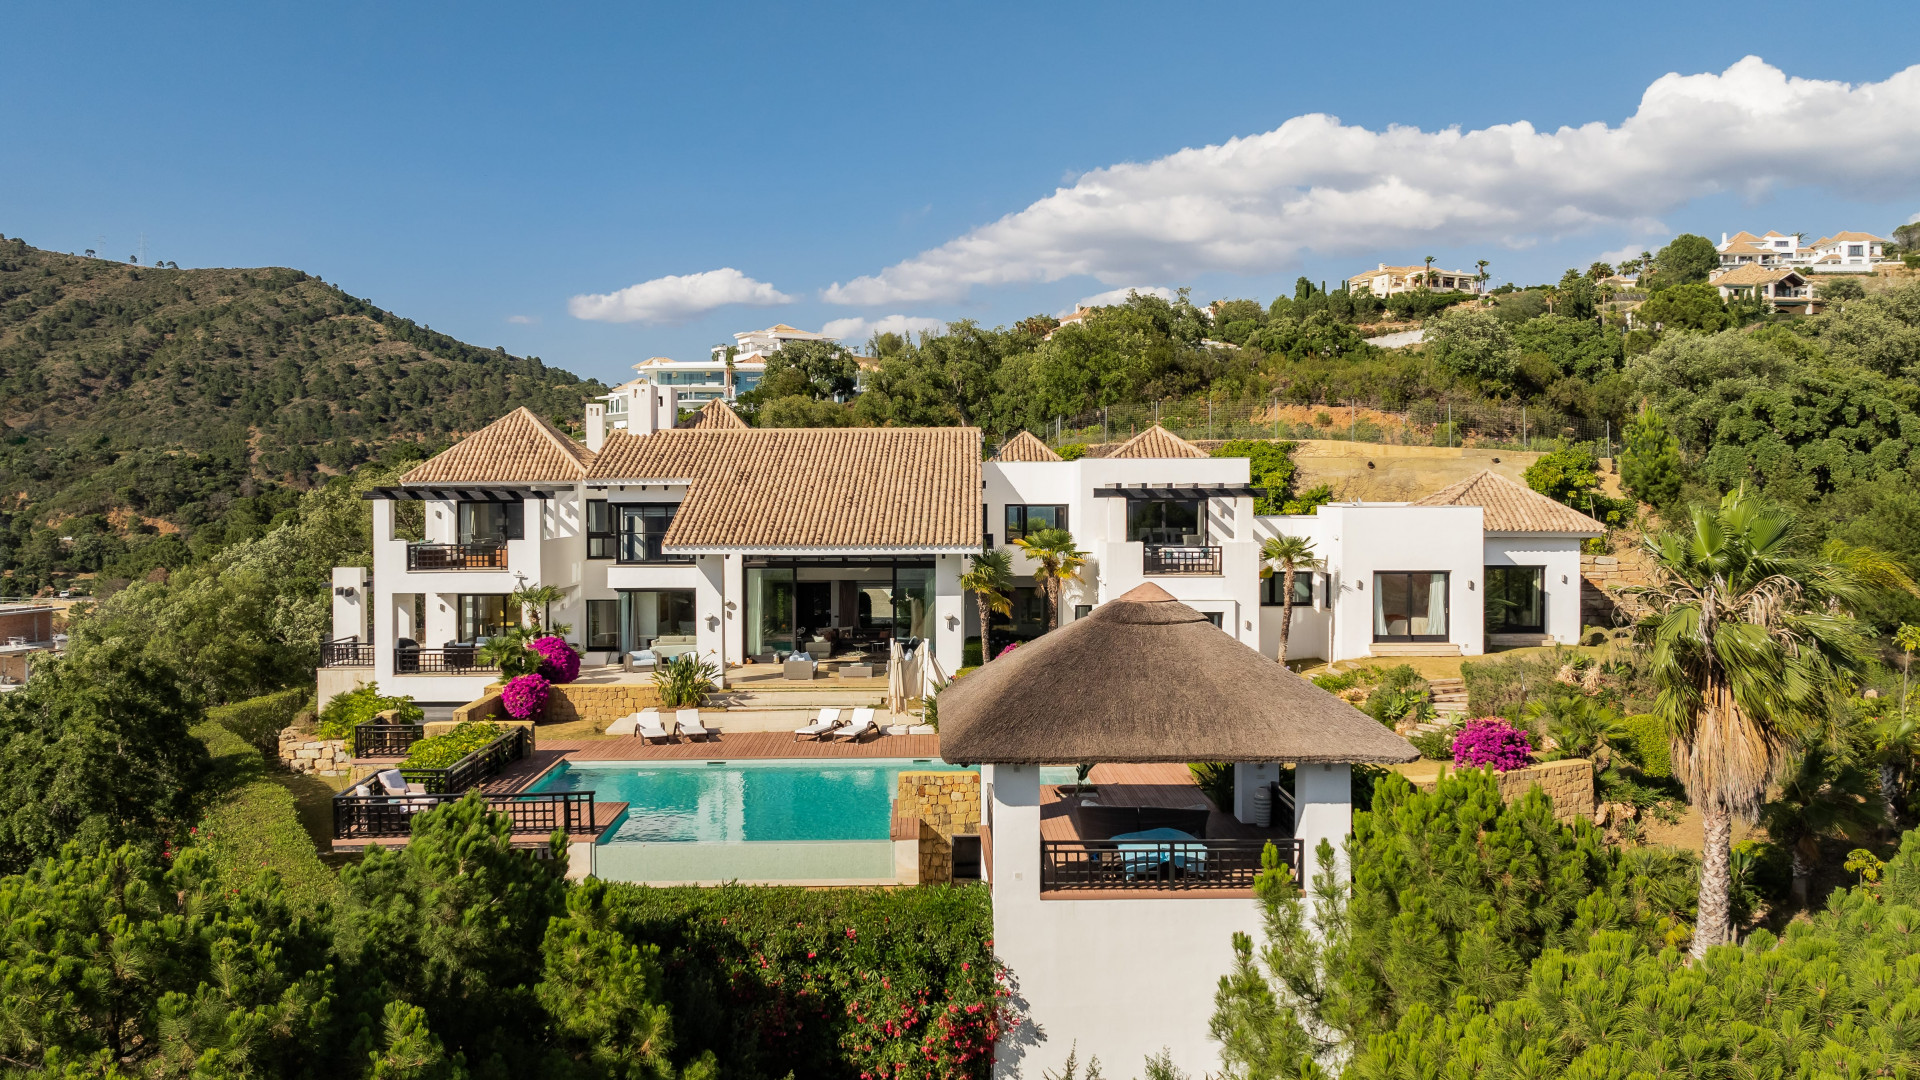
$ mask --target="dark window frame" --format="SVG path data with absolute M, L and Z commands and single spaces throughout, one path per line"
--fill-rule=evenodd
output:
M 1535 581 L 1540 621 L 1538 625 L 1522 626 L 1507 624 L 1495 630 L 1493 614 L 1488 611 L 1486 624 L 1488 633 L 1511 634 L 1546 634 L 1546 565 L 1486 565 L 1483 573 L 1485 604 L 1490 605 L 1507 597 L 1505 588 L 1496 590 L 1494 583 L 1496 574 L 1503 579 L 1515 573 L 1530 573 Z
M 615 504 L 618 514 L 618 529 L 617 562 L 621 565 L 648 565 L 692 563 L 692 555 L 671 555 L 659 552 L 660 543 L 677 515 L 680 503 L 629 502 Z M 628 521 L 659 523 L 657 528 L 629 529 Z M 639 557 L 630 557 L 634 549 L 633 537 L 638 537 Z
M 525 539 L 525 502 L 521 500 L 506 502 L 468 501 L 462 500 L 455 503 L 455 537 L 457 542 L 463 545 L 493 543 L 494 539 L 486 537 L 473 537 L 469 522 L 472 509 L 499 507 L 503 513 L 501 542 Z
M 1010 545 L 1014 540 L 1025 538 L 1029 532 L 1028 521 L 1029 512 L 1036 509 L 1053 511 L 1057 524 L 1041 526 L 1037 528 L 1049 528 L 1070 529 L 1068 504 L 1010 504 L 1004 506 L 1003 520 L 1006 526 L 1005 541 Z
M 620 602 L 617 597 L 613 599 L 590 599 L 586 601 L 585 632 L 583 638 L 587 649 L 598 651 L 604 650 L 619 651 L 621 637 Z M 597 623 L 601 633 L 599 637 L 611 636 L 611 643 L 597 643 L 595 632 Z M 596 618 L 596 609 L 602 614 Z
M 1289 606 L 1312 607 L 1314 601 L 1316 570 L 1296 570 L 1294 596 Z M 1264 607 L 1275 607 L 1282 606 L 1275 596 L 1284 583 L 1284 572 L 1276 569 L 1271 575 L 1262 579 L 1260 604 Z
M 619 531 L 610 501 L 605 499 L 591 500 L 586 501 L 585 517 L 583 527 L 587 543 L 587 559 L 611 559 L 617 558 Z M 601 520 L 599 529 L 595 527 L 596 507 Z
M 1451 597 L 1451 571 L 1427 570 L 1394 570 L 1390 571 L 1374 571 L 1370 587 L 1375 591 L 1375 595 L 1368 607 L 1369 626 L 1372 633 L 1371 641 L 1385 643 L 1444 643 L 1452 640 Z M 1442 590 L 1443 605 L 1442 612 L 1447 632 L 1437 635 L 1384 635 L 1378 632 L 1375 614 L 1379 601 L 1378 597 L 1382 578 L 1398 576 L 1431 578 L 1436 575 L 1443 579 Z

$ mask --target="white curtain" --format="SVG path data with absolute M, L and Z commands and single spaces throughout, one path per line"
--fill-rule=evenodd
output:
M 1444 636 L 1448 632 L 1446 624 L 1446 593 L 1448 577 L 1444 574 L 1435 573 L 1428 576 L 1427 598 L 1425 620 L 1416 620 L 1414 634 Z

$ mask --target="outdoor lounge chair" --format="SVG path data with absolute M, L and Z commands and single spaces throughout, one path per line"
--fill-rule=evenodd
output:
M 805 738 L 811 738 L 817 741 L 825 737 L 829 737 L 833 730 L 839 723 L 840 708 L 827 707 L 819 710 L 818 717 L 806 726 L 794 730 L 795 741 Z
M 856 741 L 865 736 L 879 733 L 874 721 L 874 708 L 855 708 L 848 723 L 832 732 L 836 736 L 843 736 L 850 741 Z
M 703 726 L 698 708 L 676 710 L 676 723 L 679 733 L 690 738 L 712 741 L 718 734 L 717 730 Z
M 659 741 L 664 742 L 673 741 L 678 737 L 666 729 L 657 709 L 649 708 L 641 711 L 636 721 L 635 732 L 637 736 L 648 742 Z
M 433 808 L 434 800 L 427 796 L 426 788 L 421 784 L 407 782 L 398 768 L 381 771 L 374 776 L 384 791 L 391 796 L 399 796 L 392 800 L 400 805 L 405 813 L 416 813 Z M 419 798 L 410 798 L 406 796 L 423 796 Z

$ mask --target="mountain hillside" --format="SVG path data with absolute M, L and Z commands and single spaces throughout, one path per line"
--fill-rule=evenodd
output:
M 266 517 L 295 493 L 371 458 L 419 456 L 521 404 L 562 422 L 577 423 L 583 401 L 606 388 L 530 358 L 474 347 L 391 314 L 301 271 L 280 268 L 183 270 L 140 266 L 38 250 L 19 240 L 0 238 L 0 494 L 0 570 L 18 567 L 37 533 L 59 525 L 67 549 L 85 540 L 77 533 L 190 533 L 229 514 L 237 500 L 262 499 L 268 504 L 240 516 Z

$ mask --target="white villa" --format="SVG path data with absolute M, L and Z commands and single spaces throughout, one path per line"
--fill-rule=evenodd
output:
M 1460 270 L 1429 269 L 1423 265 L 1392 266 L 1380 262 L 1375 271 L 1366 271 L 1349 277 L 1346 282 L 1349 289 L 1356 292 L 1365 290 L 1379 297 L 1414 291 L 1424 287 L 1435 291 L 1459 291 L 1477 294 L 1481 292 L 1481 281 L 1475 272 Z
M 1870 273 L 1876 265 L 1886 261 L 1885 245 L 1892 241 L 1869 233 L 1853 231 L 1843 231 L 1803 245 L 1799 235 L 1769 231 L 1761 236 L 1742 231 L 1731 235 L 1724 233 L 1718 248 L 1720 264 L 1723 271 L 1744 267 L 1789 268 L 1821 273 Z

